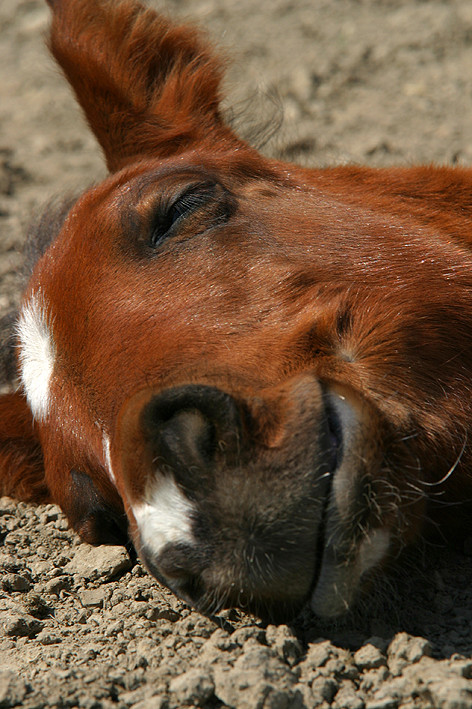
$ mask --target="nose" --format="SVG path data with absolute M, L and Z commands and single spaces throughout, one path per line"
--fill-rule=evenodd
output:
M 211 386 L 199 385 L 187 385 L 180 387 L 169 389 L 153 397 L 144 408 L 141 418 L 143 434 L 159 467 L 164 471 L 169 471 L 190 496 L 202 485 L 202 477 L 211 472 L 217 459 L 223 455 L 227 464 L 238 452 L 241 433 L 241 415 L 236 401 L 228 394 Z

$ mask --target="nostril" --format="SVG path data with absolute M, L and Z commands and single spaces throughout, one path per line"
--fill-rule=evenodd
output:
M 152 398 L 143 409 L 141 417 L 142 427 L 145 439 L 151 447 L 154 459 L 167 464 L 175 475 L 184 474 L 192 469 L 202 472 L 210 470 L 219 450 L 226 456 L 236 449 L 240 431 L 240 414 L 235 400 L 227 394 L 213 387 L 196 385 L 190 385 L 167 390 Z

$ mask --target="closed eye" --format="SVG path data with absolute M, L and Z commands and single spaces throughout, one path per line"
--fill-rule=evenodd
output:
M 161 203 L 158 208 L 151 225 L 150 244 L 154 248 L 159 246 L 164 240 L 171 236 L 188 217 L 200 209 L 205 206 L 215 198 L 217 190 L 217 185 L 212 182 L 194 184 L 186 187 L 184 191 L 167 204 Z

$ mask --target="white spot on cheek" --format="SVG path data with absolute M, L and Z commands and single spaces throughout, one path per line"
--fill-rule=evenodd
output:
M 50 383 L 54 367 L 55 351 L 53 340 L 46 309 L 41 297 L 34 294 L 23 307 L 20 313 L 17 329 L 20 346 L 19 360 L 21 377 L 27 400 L 35 419 L 40 420 L 45 419 L 48 413 L 50 402 Z
M 192 517 L 194 508 L 190 501 L 184 496 L 173 479 L 169 477 L 157 479 L 152 487 L 147 492 L 145 502 L 132 507 L 143 545 L 154 555 L 158 556 L 167 543 L 172 542 L 176 543 L 180 542 L 190 544 L 196 543 L 191 532 Z
M 385 529 L 375 529 L 365 538 L 360 547 L 359 554 L 360 576 L 373 567 L 383 559 L 387 552 L 390 541 L 390 533 Z
M 116 485 L 116 479 L 113 471 L 111 459 L 110 444 L 110 440 L 107 434 L 103 434 L 103 451 L 105 459 L 106 467 L 108 475 L 112 482 Z

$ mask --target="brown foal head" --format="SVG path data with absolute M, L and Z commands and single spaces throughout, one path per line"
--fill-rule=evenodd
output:
M 357 167 L 309 170 L 263 157 L 235 135 L 220 112 L 220 65 L 196 29 L 176 25 L 131 0 L 50 0 L 53 16 L 50 44 L 104 152 L 111 176 L 57 213 L 47 213 L 36 235 L 37 256 L 18 316 L 17 347 L 21 391 L 0 398 L 0 484 L 4 492 L 24 499 L 57 501 L 83 539 L 91 543 L 121 543 L 131 539 L 151 573 L 206 614 L 234 604 L 276 619 L 289 617 L 307 602 L 323 617 L 341 614 L 382 565 L 418 535 L 431 511 L 431 500 L 454 501 L 470 493 L 468 434 L 471 426 L 472 260 L 469 246 L 471 171 L 428 167 L 377 170 Z

